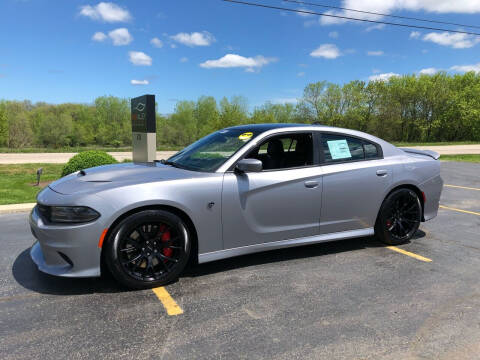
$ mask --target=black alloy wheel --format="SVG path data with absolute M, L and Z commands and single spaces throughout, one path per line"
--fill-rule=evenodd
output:
M 106 244 L 106 262 L 114 277 L 121 283 L 127 287 L 141 289 L 163 285 L 177 279 L 187 264 L 190 254 L 190 239 L 188 228 L 178 216 L 169 212 L 161 210 L 146 210 L 132 215 L 121 221 L 112 232 Z
M 383 242 L 390 245 L 396 245 L 404 243 L 410 240 L 415 234 L 419 228 L 422 216 L 422 206 L 419 198 L 413 190 L 404 188 L 395 191 L 388 196 L 382 205 L 375 228 L 375 232 L 378 238 Z

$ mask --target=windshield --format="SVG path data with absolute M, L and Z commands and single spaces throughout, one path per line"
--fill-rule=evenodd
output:
M 173 156 L 165 163 L 190 170 L 210 172 L 214 171 L 223 164 L 236 152 L 243 146 L 256 136 L 257 134 L 253 132 L 237 129 L 224 129 L 211 134 L 190 145 Z

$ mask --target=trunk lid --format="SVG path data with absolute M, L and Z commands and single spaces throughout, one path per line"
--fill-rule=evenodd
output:
M 398 148 L 409 154 L 421 155 L 429 157 L 435 160 L 437 160 L 440 158 L 440 154 L 434 151 L 430 150 L 424 150 L 408 148 Z

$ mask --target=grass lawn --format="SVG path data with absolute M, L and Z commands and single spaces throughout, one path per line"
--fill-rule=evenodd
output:
M 18 164 L 14 165 L 8 164 L 0 164 L 0 205 L 22 203 L 30 203 L 35 201 L 37 193 L 45 186 L 47 181 L 55 180 L 59 178 L 64 164 Z M 41 177 L 42 186 L 31 186 L 36 183 L 36 170 L 43 167 L 43 173 Z
M 465 162 L 480 163 L 480 154 L 466 154 L 464 155 L 442 155 L 440 156 L 440 160 L 445 161 L 454 161 Z

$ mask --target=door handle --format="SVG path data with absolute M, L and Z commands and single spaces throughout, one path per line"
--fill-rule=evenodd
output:
M 318 182 L 316 181 L 305 181 L 305 187 L 310 188 L 316 188 L 318 186 Z
M 384 177 L 388 175 L 388 171 L 386 170 L 377 170 L 376 173 L 377 176 Z

